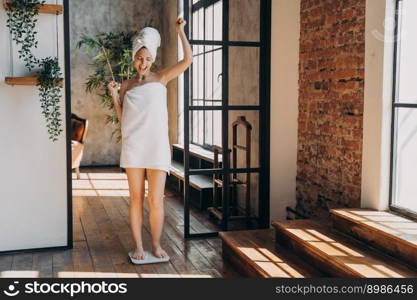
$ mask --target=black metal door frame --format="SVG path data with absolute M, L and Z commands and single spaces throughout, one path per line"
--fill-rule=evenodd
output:
M 222 71 L 222 106 L 196 106 L 190 105 L 190 70 L 186 71 L 184 77 L 184 201 L 184 238 L 195 238 L 216 236 L 219 232 L 195 233 L 190 233 L 190 175 L 208 175 L 219 174 L 223 175 L 223 187 L 229 187 L 230 174 L 249 173 L 259 173 L 259 227 L 264 228 L 269 228 L 269 200 L 270 160 L 269 156 L 270 142 L 270 68 L 271 46 L 270 42 L 271 32 L 271 0 L 260 0 L 260 42 L 229 41 L 229 0 L 223 0 L 223 32 L 222 41 L 190 40 L 190 13 L 192 9 L 191 0 L 184 0 L 184 18 L 188 21 L 185 31 L 191 45 L 205 45 L 222 46 L 223 50 Z M 190 111 L 213 111 L 222 110 L 222 151 L 223 169 L 190 169 Z M 249 106 L 229 105 L 228 73 L 229 69 L 229 51 L 230 46 L 243 47 L 256 47 L 260 48 L 259 73 L 259 105 Z M 229 112 L 233 110 L 250 110 L 259 112 L 259 146 L 260 164 L 259 168 L 248 168 L 230 169 L 230 164 L 227 152 L 229 148 Z M 227 232 L 228 228 L 229 204 L 229 188 L 222 188 L 223 207 L 222 230 Z M 218 0 L 202 0 L 193 6 L 198 6 L 214 4 Z

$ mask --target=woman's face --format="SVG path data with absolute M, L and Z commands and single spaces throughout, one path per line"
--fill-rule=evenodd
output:
M 135 57 L 134 65 L 137 72 L 139 76 L 144 76 L 149 73 L 153 63 L 151 54 L 150 53 L 147 48 L 143 48 L 136 52 Z

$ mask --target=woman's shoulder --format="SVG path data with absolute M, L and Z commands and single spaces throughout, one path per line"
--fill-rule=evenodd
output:
M 165 86 L 166 86 L 167 82 L 166 83 L 165 77 L 163 71 L 158 71 L 153 73 L 154 79 L 153 81 L 155 81 L 159 82 Z
M 123 82 L 121 86 L 121 90 L 125 92 L 129 91 L 131 89 L 135 86 L 135 80 L 133 78 L 129 78 L 131 79 L 128 79 L 124 81 Z
M 121 88 L 125 88 L 125 89 L 129 87 L 133 84 L 133 80 L 131 77 L 130 79 L 124 80 L 121 85 Z

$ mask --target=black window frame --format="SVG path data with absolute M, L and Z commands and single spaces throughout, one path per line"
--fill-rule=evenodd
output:
M 212 143 L 206 143 L 206 111 L 203 111 L 203 115 L 202 120 L 199 116 L 197 122 L 198 128 L 191 127 L 191 144 L 202 147 L 204 149 L 211 151 L 213 151 L 214 146 L 214 111 L 212 111 L 212 119 L 211 126 L 213 134 L 212 139 Z M 221 104 L 222 100 L 211 100 L 207 99 L 206 94 L 205 75 L 206 77 L 206 61 L 205 54 L 218 51 L 223 51 L 222 45 L 217 48 L 213 45 L 213 49 L 206 51 L 206 45 L 203 45 L 204 49 L 202 52 L 193 56 L 194 58 L 203 55 L 203 98 L 194 97 L 193 85 L 190 86 L 191 90 L 191 99 L 193 106 L 199 106 L 193 104 L 196 102 L 203 102 L 202 106 L 206 106 L 207 102 L 211 102 L 212 104 L 217 103 Z M 214 41 L 214 11 L 213 14 L 213 23 L 212 34 L 213 40 L 206 40 L 206 24 L 205 20 L 206 14 L 206 10 L 210 7 L 214 7 L 215 4 L 222 0 L 201 0 L 192 5 L 191 9 L 191 13 L 197 12 L 201 9 L 203 9 L 204 22 L 203 20 L 204 27 L 203 31 L 204 35 L 203 41 Z M 203 143 L 202 144 L 198 142 L 198 132 L 201 130 L 200 125 L 201 127 L 200 121 L 202 121 L 202 129 L 203 135 L 202 139 Z M 193 112 L 190 117 L 191 119 L 191 123 L 193 126 L 194 122 L 195 114 Z M 214 57 L 213 55 L 212 64 L 212 76 L 214 76 Z M 191 28 L 190 32 L 190 36 L 193 37 L 193 24 L 190 23 Z M 197 130 L 197 142 L 194 138 L 194 131 Z M 191 70 L 191 78 L 193 78 L 193 73 L 194 67 Z M 223 35 L 221 41 L 225 41 Z M 218 76 L 222 78 L 222 73 Z M 222 14 L 223 12 L 223 6 L 222 8 Z M 214 77 L 212 80 L 214 81 Z
M 393 75 L 392 104 L 391 129 L 391 142 L 390 165 L 390 176 L 389 199 L 389 206 L 390 210 L 397 212 L 417 220 L 417 212 L 395 204 L 394 199 L 396 175 L 396 159 L 397 155 L 396 151 L 397 147 L 397 136 L 398 130 L 397 126 L 398 114 L 399 109 L 404 108 L 412 108 L 417 109 L 417 101 L 413 103 L 402 102 L 399 96 L 399 73 L 400 65 L 401 33 L 401 24 L 402 4 L 403 0 L 396 0 L 395 7 L 395 22 L 394 45 Z

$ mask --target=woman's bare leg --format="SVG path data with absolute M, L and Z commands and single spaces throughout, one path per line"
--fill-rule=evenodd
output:
M 161 258 L 166 257 L 167 253 L 161 248 L 160 241 L 162 233 L 164 220 L 164 194 L 166 178 L 166 172 L 159 170 L 155 170 L 147 169 L 148 187 L 149 218 L 150 222 L 151 231 L 152 239 L 152 251 L 154 256 Z
M 136 247 L 132 256 L 136 259 L 144 259 L 144 253 L 142 239 L 143 212 L 143 206 L 145 195 L 145 169 L 127 168 L 126 171 L 128 179 L 130 198 L 130 222 L 132 237 Z

